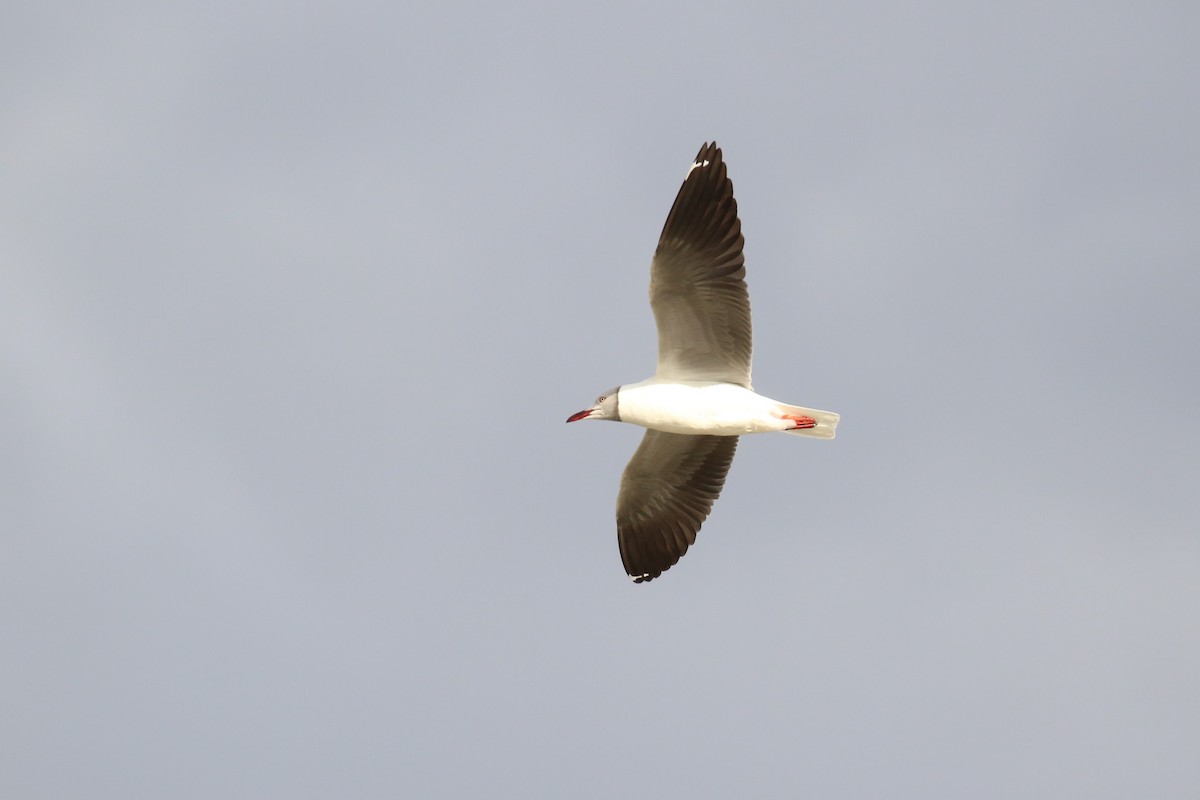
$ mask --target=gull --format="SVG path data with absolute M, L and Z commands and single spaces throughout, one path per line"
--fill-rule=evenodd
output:
M 779 432 L 822 439 L 834 439 L 839 414 L 781 403 L 756 393 L 751 384 L 751 318 L 745 274 L 741 225 L 721 149 L 714 143 L 704 143 L 689 170 L 665 222 L 652 263 L 649 296 L 659 336 L 656 374 L 644 381 L 618 386 L 601 394 L 592 406 L 569 416 L 567 423 L 587 419 L 631 423 L 648 429 L 621 478 L 616 514 L 619 548 L 625 570 L 636 584 L 654 579 L 679 561 L 693 543 L 723 486 L 741 434 Z

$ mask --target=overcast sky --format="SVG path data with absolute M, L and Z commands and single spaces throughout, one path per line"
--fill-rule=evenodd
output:
M 781 798 L 1194 798 L 1200 795 L 1200 114 L 1200 6 L 1190 2 L 866 3 L 140 3 L 9 4 L 0 27 L 0 790 L 3 798 L 746 797 Z M 768 435 L 743 438 L 724 493 L 688 556 L 653 584 L 632 585 L 620 565 L 613 515 L 618 479 L 641 434 L 634 426 L 562 423 L 603 389 L 649 376 L 657 349 L 645 290 L 656 237 L 692 157 L 711 138 L 722 145 L 740 207 L 755 328 L 755 388 L 774 398 L 843 414 L 835 442 Z

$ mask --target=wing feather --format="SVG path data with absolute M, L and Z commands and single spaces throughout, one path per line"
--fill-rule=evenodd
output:
M 703 145 L 678 194 L 662 231 L 651 269 L 650 300 L 656 321 L 659 343 L 657 378 L 670 380 L 715 380 L 751 387 L 752 326 L 743 255 L 744 240 L 733 192 L 721 151 L 714 143 Z
M 619 547 L 625 569 L 636 582 L 652 580 L 677 562 L 691 545 L 722 489 L 737 446 L 737 436 L 695 436 L 648 430 L 624 472 L 617 502 L 617 520 Z

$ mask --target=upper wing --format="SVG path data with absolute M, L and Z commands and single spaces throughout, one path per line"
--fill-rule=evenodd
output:
M 658 328 L 659 350 L 656 378 L 675 380 L 709 380 L 727 382 L 750 387 L 752 336 L 750 306 L 744 277 L 743 238 L 732 187 L 718 146 L 706 143 L 701 149 L 678 194 L 664 226 L 652 265 L 650 300 Z
M 736 449 L 738 437 L 678 434 L 648 430 L 623 475 L 617 505 L 617 522 L 620 551 L 625 569 L 636 583 L 651 580 L 676 563 L 693 542 L 722 488 Z

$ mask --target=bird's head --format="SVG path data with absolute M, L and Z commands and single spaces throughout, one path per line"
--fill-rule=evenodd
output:
M 595 404 L 588 408 L 571 415 L 566 421 L 572 422 L 584 419 L 604 419 L 614 421 L 620 421 L 619 408 L 619 395 L 620 387 L 616 387 L 598 396 Z

